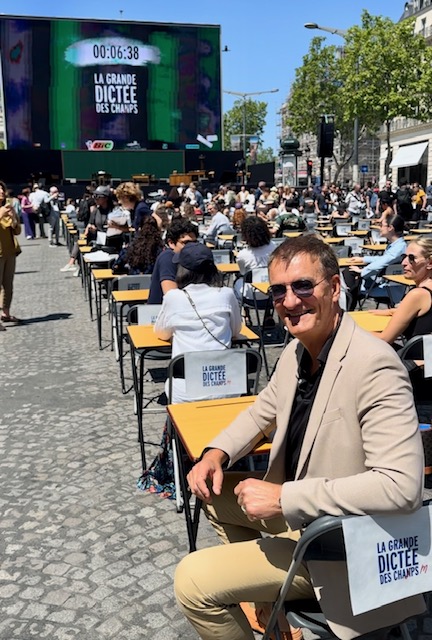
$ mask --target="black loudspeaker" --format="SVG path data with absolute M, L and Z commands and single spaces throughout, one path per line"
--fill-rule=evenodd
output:
M 334 121 L 329 119 L 324 116 L 321 121 L 318 127 L 317 142 L 317 156 L 321 158 L 330 158 L 333 156 L 334 134 Z

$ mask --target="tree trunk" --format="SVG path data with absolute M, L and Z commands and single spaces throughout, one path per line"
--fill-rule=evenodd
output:
M 390 132 L 391 122 L 390 120 L 386 120 L 385 124 L 386 128 L 386 133 L 387 151 L 387 155 L 385 163 L 385 169 L 384 171 L 386 179 L 388 179 L 390 169 L 390 165 L 392 158 L 392 153 L 390 143 Z

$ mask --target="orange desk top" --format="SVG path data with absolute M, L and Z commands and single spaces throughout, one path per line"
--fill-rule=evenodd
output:
M 415 284 L 414 280 L 408 278 L 402 274 L 400 275 L 391 275 L 383 276 L 385 280 L 395 283 L 407 286 L 414 286 Z
M 111 280 L 115 278 L 116 277 L 113 273 L 111 269 L 93 269 L 91 272 L 95 280 Z
M 361 246 L 364 250 L 371 251 L 381 252 L 385 251 L 388 245 L 386 244 L 365 244 Z
M 154 349 L 167 347 L 171 347 L 171 342 L 167 341 L 161 340 L 154 334 L 154 325 L 131 325 L 126 327 L 133 345 L 135 349 Z
M 167 410 L 191 460 L 198 459 L 209 442 L 234 420 L 240 412 L 254 403 L 255 396 L 248 397 L 230 398 L 168 405 Z M 264 453 L 270 451 L 271 443 L 267 442 L 254 449 L 255 453 Z
M 239 267 L 237 263 L 228 263 L 224 264 L 218 264 L 216 265 L 218 270 L 222 273 L 226 274 L 231 273 L 239 273 Z
M 348 313 L 358 325 L 363 329 L 370 332 L 380 332 L 384 330 L 389 322 L 392 316 L 387 316 L 375 315 L 367 311 L 354 311 Z
M 340 268 L 351 266 L 362 266 L 365 264 L 361 257 L 359 258 L 338 258 L 338 263 Z
M 327 244 L 342 244 L 343 242 L 343 237 L 326 237 L 322 240 Z
M 149 289 L 136 289 L 138 290 L 116 291 L 112 291 L 112 296 L 115 302 L 119 303 L 142 302 L 147 302 L 149 295 Z

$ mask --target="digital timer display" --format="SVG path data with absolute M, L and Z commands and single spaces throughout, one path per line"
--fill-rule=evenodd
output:
M 68 47 L 65 52 L 65 61 L 73 65 L 80 67 L 111 64 L 115 65 L 144 66 L 150 64 L 159 64 L 161 56 L 160 51 L 157 47 L 147 45 L 140 41 L 116 37 L 118 38 L 109 38 L 87 39 L 76 42 Z
M 1 14 L 0 19 L 0 85 L 3 89 L 7 149 L 78 150 L 107 150 L 106 143 L 113 152 L 124 150 L 182 150 L 192 144 L 201 149 L 221 150 L 221 115 L 220 27 L 207 25 L 173 24 L 83 19 L 15 17 Z

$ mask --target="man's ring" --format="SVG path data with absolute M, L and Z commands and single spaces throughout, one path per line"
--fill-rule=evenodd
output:
M 245 507 L 242 503 L 241 508 L 242 512 L 246 515 L 247 515 L 247 512 Z

